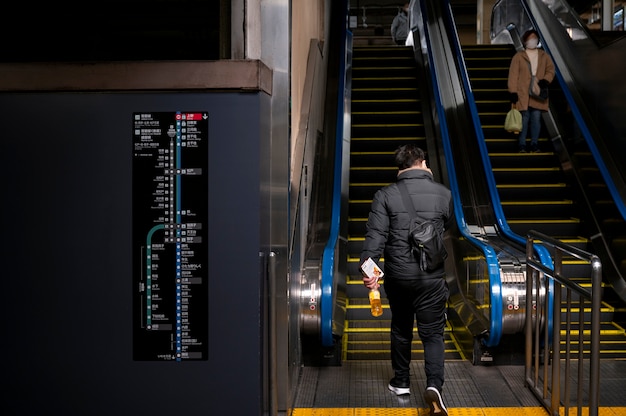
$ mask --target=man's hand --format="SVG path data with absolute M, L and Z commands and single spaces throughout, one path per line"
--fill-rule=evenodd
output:
M 370 278 L 363 274 L 363 282 L 365 286 L 369 289 L 379 288 L 381 286 L 378 282 L 378 277 L 375 276 Z

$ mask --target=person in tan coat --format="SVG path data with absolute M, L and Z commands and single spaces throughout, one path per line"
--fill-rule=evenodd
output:
M 523 125 L 518 137 L 519 151 L 526 152 L 526 142 L 529 130 L 531 139 L 530 146 L 530 152 L 539 152 L 538 140 L 541 124 L 541 113 L 549 110 L 548 87 L 555 75 L 555 67 L 550 55 L 542 49 L 538 49 L 539 37 L 538 32 L 534 30 L 528 30 L 522 37 L 522 41 L 525 47 L 524 51 L 518 51 L 511 60 L 508 77 L 508 89 L 511 99 L 511 103 L 516 104 L 516 108 L 521 112 Z M 535 76 L 535 85 L 531 86 L 532 75 Z

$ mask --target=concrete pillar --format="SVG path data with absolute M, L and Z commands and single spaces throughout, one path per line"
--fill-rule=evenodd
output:
M 601 23 L 603 31 L 609 31 L 613 30 L 613 20 L 614 0 L 602 0 L 602 18 Z

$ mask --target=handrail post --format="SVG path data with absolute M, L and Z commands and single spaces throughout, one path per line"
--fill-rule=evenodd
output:
M 578 351 L 579 351 L 577 383 L 578 387 L 576 407 L 579 415 L 583 411 L 582 388 L 584 377 L 583 366 L 589 365 L 588 403 L 588 416 L 598 416 L 599 401 L 600 361 L 600 315 L 602 283 L 602 265 L 597 256 L 532 230 L 527 233 L 526 250 L 527 295 L 526 304 L 525 343 L 526 347 L 525 362 L 525 383 L 540 400 L 551 415 L 558 416 L 561 410 L 560 405 L 563 401 L 565 414 L 569 413 L 570 404 L 569 389 L 570 382 L 569 371 L 571 363 L 569 351 L 572 342 L 568 332 L 565 342 L 566 353 L 565 376 L 561 377 L 561 293 L 563 288 L 567 289 L 568 309 L 564 316 L 567 322 L 567 331 L 571 329 L 571 293 L 575 292 L 579 297 Z M 592 285 L 590 291 L 563 275 L 563 254 L 590 262 L 591 268 L 590 276 Z M 532 256 L 534 250 L 533 243 L 538 240 L 554 249 L 554 266 L 552 270 L 534 260 Z M 589 362 L 583 361 L 583 334 L 588 324 L 584 320 L 584 300 L 591 301 Z M 540 345 L 538 340 L 542 331 L 544 344 L 543 377 L 539 377 L 539 363 Z M 532 307 L 531 297 L 535 300 L 537 314 L 533 333 L 531 329 Z M 553 282 L 553 298 L 554 304 L 549 307 L 549 291 Z M 544 306 L 540 305 L 542 284 L 546 291 Z M 551 338 L 547 336 L 550 328 L 549 311 L 553 317 Z M 545 310 L 546 314 L 540 325 L 540 312 Z M 561 398 L 562 382 L 565 386 L 565 397 Z M 547 369 L 551 362 L 552 366 L 550 376 Z M 538 276 L 544 275 L 543 283 Z M 534 364 L 532 360 L 533 352 L 535 356 Z M 533 282 L 536 286 L 533 293 Z
M 559 415 L 560 393 L 560 343 L 561 321 L 561 293 L 562 287 L 557 281 L 554 286 L 553 324 L 552 343 L 552 384 L 551 405 L 553 414 Z M 557 249 L 555 256 L 555 266 L 554 264 L 555 275 L 560 274 L 561 264 L 562 257 Z M 548 346 L 546 346 L 546 352 L 544 358 L 544 365 L 546 365 L 549 359 L 548 354 Z M 582 329 L 582 323 L 580 323 L 580 329 Z
M 592 267 L 592 299 L 591 322 L 591 334 L 590 381 L 589 404 L 589 416 L 598 416 L 599 398 L 599 384 L 600 376 L 599 372 L 600 356 L 600 318 L 602 270 L 602 266 L 598 257 L 594 255 L 591 259 Z
M 528 261 L 529 258 L 532 258 L 532 239 L 528 237 L 526 247 L 526 310 L 525 333 L 525 383 L 527 387 L 531 378 L 533 341 L 533 330 L 532 321 L 533 304 L 532 302 L 534 298 L 533 293 L 533 285 L 534 281 L 533 277 L 533 273 Z M 538 301 L 536 302 L 535 315 L 537 321 L 540 317 Z M 537 286 L 537 291 L 540 289 Z

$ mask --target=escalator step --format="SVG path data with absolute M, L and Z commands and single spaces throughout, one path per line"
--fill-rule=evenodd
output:
M 383 317 L 371 318 L 367 289 L 363 285 L 359 269 L 360 254 L 363 244 L 367 219 L 374 194 L 380 189 L 395 181 L 397 174 L 394 158 L 394 151 L 398 146 L 408 143 L 417 143 L 426 148 L 426 136 L 418 78 L 418 74 L 411 47 L 354 47 L 353 52 L 351 119 L 350 169 L 348 215 L 348 255 L 346 299 L 347 314 L 343 340 L 345 360 L 360 359 L 389 359 L 389 328 L 391 316 L 386 299 L 383 300 Z M 380 259 L 379 264 L 384 271 L 384 259 Z M 421 345 L 415 344 L 415 350 L 421 349 Z

